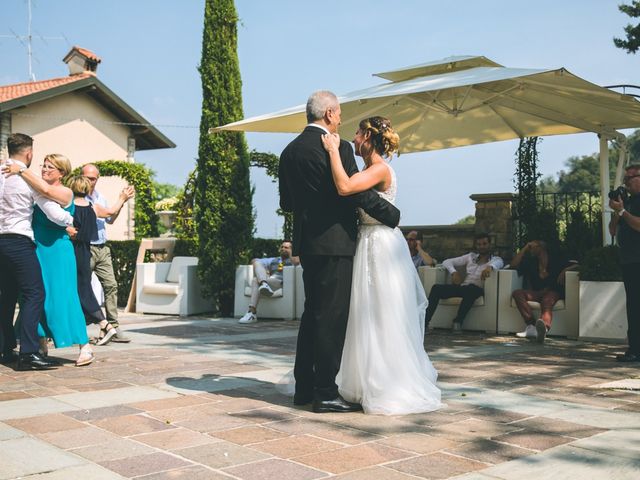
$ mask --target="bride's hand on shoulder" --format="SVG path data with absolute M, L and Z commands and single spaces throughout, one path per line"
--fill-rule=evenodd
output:
M 331 151 L 339 151 L 340 140 L 340 136 L 336 133 L 334 134 L 322 134 L 322 140 L 323 146 L 327 152 L 331 153 Z

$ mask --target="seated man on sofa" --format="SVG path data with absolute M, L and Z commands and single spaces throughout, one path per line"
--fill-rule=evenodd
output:
M 253 267 L 252 292 L 248 311 L 238 322 L 242 324 L 254 323 L 258 321 L 257 316 L 257 308 L 260 296 L 264 296 L 271 297 L 275 290 L 281 289 L 283 282 L 283 268 L 286 266 L 297 265 L 300 263 L 298 257 L 292 257 L 292 243 L 285 239 L 280 246 L 280 256 L 267 258 L 253 259 L 251 263 Z
M 550 251 L 546 242 L 539 240 L 534 240 L 527 243 L 513 258 L 510 265 L 511 269 L 517 269 L 519 276 L 522 276 L 526 289 L 519 289 L 512 292 L 512 296 L 526 325 L 525 331 L 515 334 L 519 337 L 536 339 L 539 343 L 543 343 L 547 333 L 551 327 L 553 307 L 557 301 L 565 297 L 565 272 L 578 269 L 577 263 L 569 260 L 564 256 Z M 528 301 L 540 302 L 541 308 L 541 318 L 534 319 L 532 309 Z
M 427 326 L 434 314 L 440 299 L 447 299 L 453 297 L 461 297 L 462 299 L 456 316 L 453 320 L 452 331 L 461 331 L 463 321 L 476 299 L 484 294 L 484 281 L 491 274 L 492 270 L 498 270 L 503 267 L 504 263 L 501 257 L 491 254 L 491 240 L 487 233 L 475 234 L 474 241 L 475 251 L 462 256 L 444 260 L 442 266 L 448 270 L 451 275 L 451 284 L 437 284 L 433 286 L 429 294 L 425 321 Z M 456 268 L 465 268 L 466 275 L 463 280 Z

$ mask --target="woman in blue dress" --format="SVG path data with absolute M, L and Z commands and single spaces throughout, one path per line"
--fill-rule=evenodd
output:
M 45 294 L 45 313 L 41 323 L 40 336 L 46 338 L 51 337 L 57 349 L 77 344 L 80 348 L 79 356 L 76 362 L 77 366 L 89 365 L 95 358 L 87 335 L 85 321 L 78 294 L 77 283 L 76 261 L 73 246 L 67 231 L 48 220 L 41 210 L 35 205 L 32 223 L 34 232 L 37 255 L 41 265 Z M 33 188 L 53 199 L 62 205 L 66 205 L 65 210 L 74 213 L 73 192 L 63 184 L 63 179 L 71 173 L 71 164 L 67 158 L 59 154 L 52 154 L 45 157 L 42 167 L 42 179 L 28 170 L 22 174 L 22 178 Z M 43 350 L 46 355 L 46 339 L 43 343 Z

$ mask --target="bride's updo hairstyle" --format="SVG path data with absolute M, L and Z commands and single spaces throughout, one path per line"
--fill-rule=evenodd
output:
M 359 128 L 363 133 L 370 132 L 370 137 L 371 145 L 377 153 L 384 157 L 390 158 L 392 154 L 398 151 L 400 139 L 399 136 L 392 127 L 389 119 L 381 116 L 375 116 L 362 120 L 359 125 Z

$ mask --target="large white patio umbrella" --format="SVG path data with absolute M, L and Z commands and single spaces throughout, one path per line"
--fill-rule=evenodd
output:
M 600 135 L 601 187 L 603 214 L 603 239 L 608 239 L 608 216 L 604 209 L 609 188 L 608 140 L 617 139 L 624 145 L 624 136 L 617 130 L 640 127 L 640 103 L 633 97 L 615 92 L 583 80 L 564 69 L 532 69 L 506 68 L 484 57 L 462 56 L 376 74 L 390 82 L 339 96 L 342 110 L 342 131 L 349 135 L 356 130 L 359 120 L 374 115 L 383 115 L 390 118 L 401 139 L 400 153 L 427 151 L 527 137 L 592 132 Z M 215 128 L 210 131 L 228 130 L 260 132 L 300 132 L 306 124 L 305 108 L 303 104 L 282 111 L 246 119 Z M 626 160 L 622 154 L 618 172 Z

